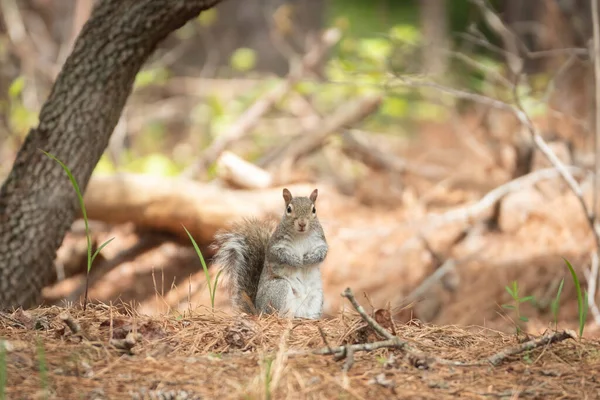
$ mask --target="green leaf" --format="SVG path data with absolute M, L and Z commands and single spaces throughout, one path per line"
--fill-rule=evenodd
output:
M 385 97 L 381 107 L 381 111 L 384 115 L 388 115 L 394 117 L 402 117 L 406 116 L 409 108 L 408 100 L 404 98 L 398 97 Z
M 527 296 L 523 297 L 518 300 L 520 302 L 518 303 L 523 303 L 528 301 L 532 301 L 534 300 L 534 296 Z
M 8 92 L 9 97 L 13 98 L 13 99 L 19 96 L 22 92 L 24 88 L 25 84 L 25 80 L 24 76 L 21 75 L 12 81 L 9 87 Z
M 111 241 L 115 239 L 115 237 L 112 237 L 101 245 L 102 246 L 99 246 L 95 253 L 93 255 L 91 261 L 92 259 L 92 264 L 96 257 L 101 251 L 102 249 L 108 245 Z M 88 271 L 89 273 L 89 270 Z
M 218 12 L 216 8 L 211 8 L 201 12 L 197 19 L 200 25 L 206 27 L 212 26 L 217 20 L 218 18 Z
M 200 250 L 196 242 L 192 236 L 182 223 L 182 226 L 186 232 L 189 237 L 198 256 L 201 261 L 202 266 L 205 273 L 208 289 L 210 295 L 212 293 L 211 282 L 210 277 L 207 266 Z
M 358 51 L 359 55 L 371 61 L 381 62 L 385 62 L 389 57 L 392 51 L 392 45 L 390 41 L 386 39 L 380 38 L 368 38 L 362 39 L 358 42 Z
M 574 283 L 576 288 L 578 305 L 579 323 L 579 336 L 581 337 L 583 334 L 586 316 L 587 316 L 587 301 L 584 302 L 581 288 L 579 280 L 576 273 L 574 269 L 570 263 L 567 259 L 563 258 L 567 265 L 569 269 Z
M 508 292 L 511 297 L 515 298 L 515 293 L 511 287 L 507 286 L 505 286 L 506 291 Z
M 138 72 L 135 79 L 134 85 L 135 89 L 165 83 L 169 75 L 168 70 L 162 67 L 157 68 L 149 69 L 142 70 Z
M 551 306 L 552 313 L 556 322 L 558 316 L 559 304 L 561 294 L 563 287 L 564 282 L 564 278 L 563 278 L 560 283 L 557 292 L 557 294 L 554 300 L 552 301 Z
M 421 32 L 415 26 L 406 24 L 400 24 L 391 28 L 389 32 L 390 37 L 394 40 L 404 43 L 416 44 L 421 41 Z
M 502 307 L 506 309 L 511 309 L 511 310 L 515 309 L 515 306 L 507 304 L 502 305 Z
M 89 273 L 91 267 L 91 263 L 92 259 L 91 254 L 91 240 L 88 221 L 84 202 L 83 197 L 80 190 L 76 180 L 72 174 L 69 168 L 60 160 L 53 155 L 41 149 L 39 150 L 57 162 L 63 169 L 66 173 L 70 181 L 76 192 L 78 198 L 84 221 L 87 239 L 88 251 L 88 261 L 87 268 Z
M 257 58 L 256 53 L 253 49 L 247 48 L 237 48 L 233 53 L 230 58 L 230 63 L 233 68 L 239 71 L 243 72 L 251 70 L 255 67 Z
M 211 296 L 211 306 L 214 307 L 214 303 L 217 285 L 218 284 L 218 280 L 223 270 L 219 270 L 216 275 L 215 278 L 213 286 L 213 290 Z
M 522 321 L 527 322 L 529 321 L 527 317 L 523 316 L 521 316 L 518 318 Z

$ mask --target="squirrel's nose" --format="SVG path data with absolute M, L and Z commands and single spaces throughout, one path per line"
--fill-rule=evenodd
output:
M 306 222 L 298 222 L 299 227 L 303 228 L 306 227 Z

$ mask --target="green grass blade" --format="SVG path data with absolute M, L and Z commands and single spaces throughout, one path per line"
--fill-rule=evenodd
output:
M 519 304 L 520 303 L 523 303 L 528 301 L 532 301 L 534 300 L 534 296 L 525 296 L 525 297 L 518 299 Z
M 558 318 L 558 314 L 560 297 L 562 292 L 564 282 L 564 278 L 563 278 L 560 283 L 557 292 L 557 294 L 554 300 L 552 301 L 551 306 L 552 313 L 554 317 L 556 323 Z
M 91 266 L 91 259 L 92 261 L 91 252 L 91 240 L 89 236 L 89 229 L 87 216 L 85 207 L 83 197 L 80 190 L 76 180 L 72 174 L 70 170 L 63 162 L 53 155 L 41 149 L 40 149 L 44 154 L 57 162 L 61 166 L 68 176 L 69 179 L 77 194 L 85 225 L 86 231 L 88 238 L 88 273 Z
M 587 298 L 584 306 L 583 296 L 579 280 L 576 273 L 574 269 L 570 263 L 567 259 L 563 258 L 567 265 L 570 271 L 574 283 L 576 288 L 578 305 L 579 323 L 579 336 L 581 337 L 583 334 L 585 322 L 586 314 L 587 314 L 586 310 L 587 306 Z
M 215 280 L 213 286 L 213 291 L 211 295 L 211 305 L 214 309 L 214 303 L 216 292 L 218 281 L 219 277 L 223 271 L 224 270 L 219 270 L 216 275 Z
M 200 258 L 203 269 L 205 273 L 206 280 L 209 292 L 209 294 L 212 294 L 212 290 L 210 276 L 208 271 L 208 267 L 207 267 L 201 252 L 196 242 L 188 230 L 182 224 L 182 226 L 186 232 L 190 239 L 199 258 Z
M 48 398 L 49 392 L 48 380 L 47 371 L 47 365 L 46 361 L 45 352 L 42 341 L 38 337 L 37 344 L 37 349 L 39 368 L 41 384 L 45 392 L 45 398 Z
M 101 251 L 103 249 L 114 239 L 116 238 L 114 237 L 112 237 L 101 245 L 102 246 L 99 246 L 95 253 L 93 255 L 91 260 L 94 261 L 94 260 Z

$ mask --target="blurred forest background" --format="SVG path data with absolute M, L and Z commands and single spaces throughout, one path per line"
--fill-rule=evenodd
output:
M 327 315 L 335 314 L 343 304 L 340 294 L 347 285 L 375 308 L 391 306 L 398 318 L 457 324 L 482 324 L 510 332 L 516 323 L 533 330 L 544 330 L 553 320 L 551 304 L 564 277 L 559 320 L 566 325 L 577 326 L 576 292 L 562 257 L 571 260 L 589 293 L 591 327 L 586 334 L 596 334 L 600 315 L 595 307 L 598 269 L 593 260 L 594 238 L 579 202 L 539 150 L 532 133 L 537 134 L 578 179 L 588 204 L 592 203 L 593 183 L 586 172 L 594 168 L 595 89 L 590 1 L 584 0 L 294 0 L 228 0 L 182 27 L 162 43 L 137 77 L 134 90 L 88 188 L 86 200 L 96 243 L 116 237 L 102 252 L 90 274 L 90 299 L 105 302 L 134 302 L 142 312 L 155 313 L 210 305 L 202 267 L 180 226 L 190 226 L 209 260 L 212 233 L 245 214 L 282 213 L 281 186 L 289 185 L 293 194 L 307 194 L 319 187 L 319 214 L 332 249 L 324 267 Z M 92 7 L 92 0 L 0 0 L 0 180 L 4 180 L 29 129 L 37 124 L 37 114 Z M 45 289 L 46 302 L 78 301 L 84 291 L 86 243 L 81 221 L 74 223 L 57 256 L 57 283 Z M 520 295 L 534 297 L 522 305 L 521 315 L 500 306 L 513 300 L 506 289 L 517 283 Z M 229 305 L 225 288 L 220 283 L 215 305 L 225 310 Z

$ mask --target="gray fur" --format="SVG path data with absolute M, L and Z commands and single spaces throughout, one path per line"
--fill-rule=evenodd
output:
M 324 233 L 314 210 L 318 191 L 314 190 L 309 197 L 293 197 L 288 190 L 284 189 L 283 194 L 285 205 L 283 216 L 274 231 L 272 223 L 255 219 L 247 219 L 233 226 L 229 232 L 220 232 L 216 235 L 214 248 L 219 248 L 213 260 L 219 264 L 231 283 L 230 287 L 231 299 L 234 306 L 248 313 L 277 313 L 284 317 L 321 318 L 323 303 L 323 295 L 320 271 L 320 265 L 326 257 L 328 248 Z M 245 293 L 248 297 L 245 302 Z
M 270 221 L 264 221 L 254 218 L 247 218 L 236 224 L 228 231 L 220 231 L 215 236 L 215 241 L 211 248 L 218 249 L 212 261 L 219 265 L 224 274 L 230 280 L 229 289 L 231 300 L 234 306 L 247 313 L 253 313 L 258 284 L 264 264 L 267 245 L 275 224 Z
M 311 251 L 305 254 L 303 258 L 303 264 L 308 265 L 319 264 L 323 262 L 328 252 L 328 245 L 324 240 L 323 244 L 316 247 Z

